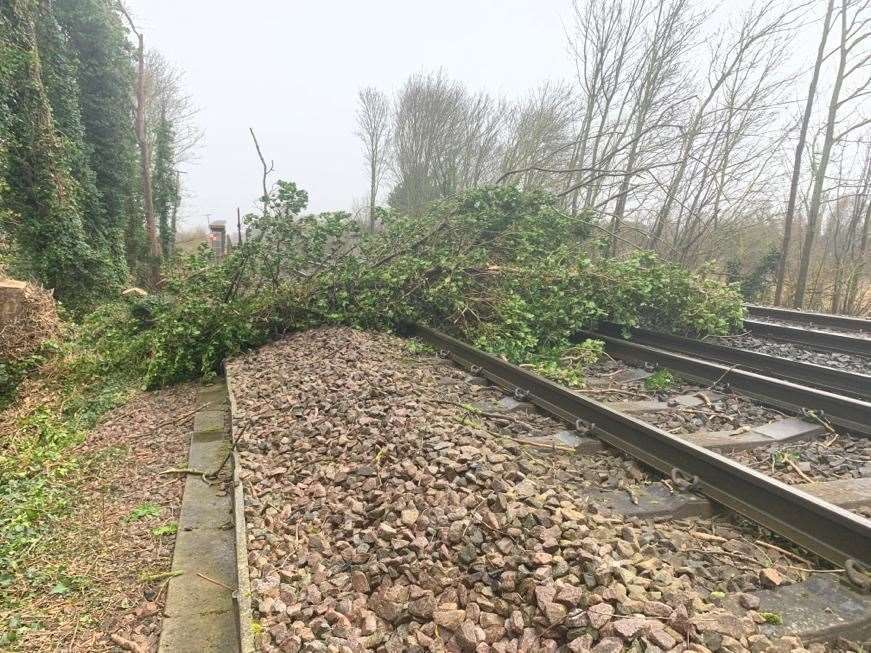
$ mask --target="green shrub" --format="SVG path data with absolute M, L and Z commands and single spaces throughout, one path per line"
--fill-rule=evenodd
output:
M 665 390 L 672 386 L 676 383 L 676 379 L 668 369 L 659 369 L 650 376 L 644 379 L 644 383 L 645 389 L 652 392 Z
M 94 365 L 122 365 L 142 376 L 150 387 L 218 372 L 224 359 L 281 334 L 322 324 L 344 324 L 387 329 L 405 321 L 422 321 L 460 337 L 515 362 L 530 360 L 564 348 L 574 334 L 602 319 L 674 332 L 702 335 L 730 332 L 741 324 L 743 308 L 736 290 L 642 252 L 619 260 L 593 258 L 583 252 L 590 228 L 588 215 L 572 217 L 559 210 L 553 195 L 507 187 L 473 189 L 434 205 L 424 216 L 412 217 L 384 213 L 384 229 L 376 234 L 362 233 L 352 216 L 342 212 L 300 217 L 308 197 L 294 185 L 282 182 L 269 198 L 267 215 L 246 217 L 250 237 L 219 265 L 205 249 L 167 269 L 167 282 L 160 296 L 132 306 L 117 304 L 89 317 Z

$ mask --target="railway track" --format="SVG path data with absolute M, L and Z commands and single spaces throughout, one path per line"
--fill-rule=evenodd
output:
M 393 336 L 333 328 L 296 334 L 227 364 L 244 495 L 253 616 L 260 622 L 263 650 L 307 650 L 305 643 L 339 647 L 342 643 L 389 650 L 432 650 L 431 639 L 446 650 L 521 651 L 672 649 L 682 642 L 699 644 L 699 650 L 825 650 L 813 641 L 866 640 L 871 633 L 871 597 L 840 581 L 842 572 L 738 515 L 746 515 L 840 566 L 861 584 L 871 523 L 857 512 L 871 507 L 869 490 L 814 466 L 808 483 L 751 462 L 744 466 L 693 436 L 697 413 L 737 416 L 752 428 L 724 437 L 724 446 L 776 447 L 775 431 L 790 427 L 827 445 L 832 438 L 821 425 L 787 419 L 746 399 L 681 383 L 645 396 L 643 379 L 651 373 L 608 359 L 589 371 L 587 392 L 607 399 L 592 400 L 429 329 L 418 328 L 417 335 L 445 353 L 441 362 L 414 342 L 402 342 Z M 738 512 L 718 514 L 718 503 Z M 816 442 L 798 439 L 804 452 Z M 871 460 L 863 447 L 851 454 Z M 721 423 L 719 417 L 705 421 L 712 429 Z
M 746 304 L 745 308 L 751 317 L 766 320 L 772 320 L 795 323 L 811 328 L 815 327 L 830 328 L 867 334 L 871 334 L 871 319 L 847 316 L 809 312 L 773 307 Z
M 665 350 L 720 363 L 738 369 L 787 380 L 793 383 L 865 400 L 871 399 L 871 376 L 845 371 L 822 365 L 807 363 L 705 341 L 672 335 L 641 328 L 627 328 L 606 322 L 599 325 L 593 335 L 623 340 L 629 343 Z M 774 397 L 789 398 L 793 389 L 775 382 L 769 391 Z M 871 413 L 861 416 L 864 420 L 871 421 Z M 680 365 L 679 359 L 674 359 L 673 364 Z M 639 357 L 643 356 L 645 350 L 639 350 Z M 624 333 L 629 334 L 629 340 L 623 337 Z
M 700 492 L 714 501 L 790 540 L 836 565 L 849 569 L 854 579 L 863 579 L 858 571 L 871 565 L 871 520 L 835 504 L 871 506 L 871 485 L 866 478 L 845 482 L 810 484 L 798 488 L 788 485 L 717 452 L 728 447 L 730 441 L 736 448 L 776 443 L 774 439 L 745 434 L 741 437 L 711 434 L 711 438 L 680 437 L 635 417 L 502 360 L 428 327 L 416 326 L 413 333 L 448 355 L 453 361 L 505 389 L 518 401 L 531 403 L 549 414 L 575 425 L 577 433 L 594 437 L 664 474 L 679 487 Z M 769 382 L 759 375 L 753 375 L 755 385 Z M 713 371 L 707 372 L 698 378 L 709 379 Z M 622 341 L 608 338 L 612 347 Z M 643 360 L 637 350 L 632 360 Z M 867 403 L 860 402 L 862 411 L 868 411 Z M 644 355 L 659 351 L 645 348 Z M 667 359 L 656 358 L 655 362 L 662 363 Z M 705 361 L 693 361 L 694 367 Z
M 871 338 L 862 337 L 855 335 L 818 330 L 749 319 L 744 319 L 744 329 L 751 335 L 771 339 L 777 341 L 797 344 L 814 349 L 836 352 L 865 357 L 871 357 Z
M 721 363 L 634 342 L 596 332 L 583 332 L 578 335 L 603 340 L 608 353 L 616 358 L 637 363 L 649 363 L 670 369 L 685 378 L 705 384 L 725 386 L 768 405 L 775 406 L 793 413 L 801 414 L 806 411 L 813 411 L 817 417 L 866 436 L 871 435 L 871 403 L 864 400 L 742 369 L 737 363 Z

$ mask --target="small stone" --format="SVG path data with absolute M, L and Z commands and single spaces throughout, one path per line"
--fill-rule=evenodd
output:
M 485 629 L 495 626 L 503 626 L 505 619 L 499 615 L 491 612 L 481 612 L 479 619 L 479 624 Z
M 611 637 L 605 637 L 597 643 L 595 647 L 594 646 L 591 653 L 621 653 L 624 649 L 623 642 L 619 638 Z
M 369 608 L 378 616 L 388 622 L 393 622 L 398 618 L 401 612 L 401 606 L 397 603 L 387 598 L 384 594 L 376 593 L 371 596 L 369 600 Z
M 371 612 L 367 612 L 364 618 L 363 625 L 361 629 L 364 636 L 365 635 L 371 635 L 377 631 L 378 623 L 375 614 Z
M 641 618 L 625 618 L 623 619 L 619 619 L 613 622 L 613 628 L 615 633 L 626 640 L 630 640 L 636 636 L 641 631 L 646 627 L 646 620 Z
M 744 633 L 743 627 L 738 617 L 729 613 L 709 613 L 700 615 L 692 619 L 693 624 L 701 633 L 712 632 L 723 634 L 740 640 Z
M 590 607 L 588 610 L 588 617 L 592 627 L 599 629 L 609 622 L 614 613 L 614 608 L 611 604 L 605 603 L 600 603 Z
M 583 591 L 578 587 L 570 585 L 559 585 L 555 599 L 557 601 L 571 606 L 575 606 L 579 604 L 583 597 Z
M 269 634 L 272 640 L 275 644 L 280 646 L 290 635 L 287 625 L 283 623 L 278 623 L 269 628 Z
M 591 635 L 585 634 L 570 641 L 567 645 L 568 650 L 572 653 L 590 653 L 593 639 Z
M 480 628 L 470 620 L 465 620 L 460 626 L 455 633 L 457 641 L 464 651 L 475 651 L 479 640 L 479 634 Z M 481 639 L 483 639 L 483 631 L 480 631 Z
M 417 521 L 419 517 L 419 511 L 412 509 L 409 509 L 401 511 L 401 520 L 403 524 L 410 527 L 414 525 Z
M 537 489 L 534 483 L 530 479 L 525 479 L 519 483 L 513 488 L 518 497 L 523 498 L 528 498 L 533 496 L 537 493 Z
M 513 610 L 507 622 L 507 626 L 510 631 L 515 634 L 521 634 L 525 627 L 525 621 L 522 613 L 518 610 Z
M 677 640 L 664 629 L 657 628 L 652 630 L 648 635 L 648 638 L 656 645 L 665 650 L 670 650 L 676 645 Z
M 409 608 L 409 612 L 413 615 L 425 619 L 431 619 L 437 605 L 436 599 L 432 592 L 428 592 L 427 594 L 410 603 Z
M 760 581 L 764 587 L 771 588 L 777 587 L 783 583 L 783 579 L 780 573 L 775 568 L 765 568 L 759 572 Z
M 655 601 L 644 601 L 642 608 L 642 612 L 647 616 L 661 618 L 666 618 L 670 616 L 672 612 L 672 608 L 668 605 L 664 603 Z
M 351 585 L 355 591 L 368 594 L 370 591 L 370 587 L 367 576 L 363 572 L 356 570 L 351 572 L 350 577 Z
M 149 617 L 153 616 L 159 612 L 160 608 L 156 603 L 152 602 L 147 602 L 135 610 L 135 615 L 137 619 L 145 619 Z
M 434 611 L 432 617 L 434 622 L 438 625 L 453 631 L 457 630 L 465 620 L 466 615 L 465 610 L 459 609 L 440 609 Z
M 568 612 L 567 608 L 563 605 L 558 603 L 549 603 L 544 606 L 543 611 L 544 612 L 549 624 L 553 626 L 562 623 L 565 619 Z
M 322 599 L 322 594 L 320 590 L 316 584 L 312 583 L 306 589 L 305 593 L 305 597 L 306 601 L 312 605 L 317 605 L 321 603 Z M 284 612 L 284 608 L 280 611 Z
M 751 594 L 741 593 L 738 597 L 739 604 L 744 608 L 748 610 L 755 610 L 759 609 L 760 601 L 759 597 Z

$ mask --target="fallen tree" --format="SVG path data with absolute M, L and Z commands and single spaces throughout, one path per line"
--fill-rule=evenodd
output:
M 106 352 L 101 364 L 121 364 L 141 369 L 150 387 L 214 372 L 226 357 L 290 331 L 327 323 L 386 329 L 404 321 L 421 321 L 450 332 L 515 361 L 568 345 L 569 336 L 601 319 L 696 335 L 727 333 L 741 325 L 741 298 L 735 289 L 643 253 L 617 260 L 597 256 L 589 216 L 572 217 L 560 211 L 550 194 L 505 187 L 475 189 L 437 203 L 422 217 L 386 215 L 382 231 L 364 234 L 348 213 L 300 216 L 308 196 L 291 183 L 279 182 L 277 190 L 267 198 L 262 216 L 248 216 L 249 239 L 219 264 L 204 250 L 179 262 L 169 273 L 163 293 L 133 302 L 132 309 L 116 305 L 98 310 L 84 331 L 96 349 Z

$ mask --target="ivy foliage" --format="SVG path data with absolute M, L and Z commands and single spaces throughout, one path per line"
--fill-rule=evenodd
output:
M 40 0 L 11 0 L 0 4 L 0 138 L 0 236 L 11 244 L 10 271 L 17 276 L 38 280 L 64 299 L 81 302 L 119 286 L 127 278 L 120 237 L 126 217 L 117 201 L 109 202 L 113 190 L 98 172 L 107 167 L 122 169 L 123 154 L 114 159 L 97 150 L 99 129 L 108 129 L 110 135 L 103 140 L 116 150 L 125 142 L 119 135 L 130 130 L 129 109 L 121 100 L 129 87 L 111 88 L 113 71 L 131 65 L 125 60 L 124 34 L 119 23 L 111 24 L 115 13 L 97 0 L 47 2 Z M 102 18 L 103 32 L 92 30 L 90 39 L 74 26 L 85 21 L 92 23 Z M 113 112 L 108 112 L 106 103 L 100 101 L 100 92 L 117 95 Z M 108 49 L 116 54 L 114 60 L 101 56 Z
M 501 187 L 474 189 L 437 203 L 421 218 L 386 213 L 382 231 L 364 234 L 347 212 L 301 215 L 309 197 L 292 183 L 282 182 L 266 200 L 264 215 L 247 217 L 248 240 L 217 265 L 205 250 L 180 262 L 169 274 L 164 293 L 129 310 L 117 309 L 107 327 L 88 329 L 91 350 L 108 352 L 104 359 L 140 371 L 151 387 L 218 371 L 223 359 L 286 332 L 324 324 L 345 324 L 368 328 L 389 328 L 404 322 L 419 321 L 446 330 L 513 361 L 544 360 L 546 352 L 565 352 L 574 334 L 602 319 L 684 333 L 725 333 L 741 325 L 741 298 L 733 289 L 642 253 L 620 260 L 593 258 L 584 248 L 590 229 L 589 216 L 572 217 L 559 210 L 553 197 L 543 192 Z
M 139 161 L 131 111 L 136 75 L 134 56 L 117 4 L 98 0 L 4 0 L 0 5 L 0 243 L 4 264 L 12 276 L 40 283 L 80 313 L 132 281 L 142 280 L 148 263 Z M 177 124 L 185 116 L 162 113 L 147 118 L 146 128 L 153 152 L 151 159 L 154 197 L 164 247 L 168 253 L 175 234 L 175 217 L 181 197 L 177 172 L 180 144 Z M 178 90 L 157 84 L 167 69 L 149 68 L 147 103 L 171 102 Z
M 729 282 L 735 284 L 744 299 L 750 302 L 756 302 L 760 300 L 763 294 L 775 282 L 777 269 L 780 259 L 780 251 L 774 247 L 770 247 L 763 257 L 746 273 L 742 273 L 742 263 L 740 259 L 730 259 L 726 265 L 726 275 Z

